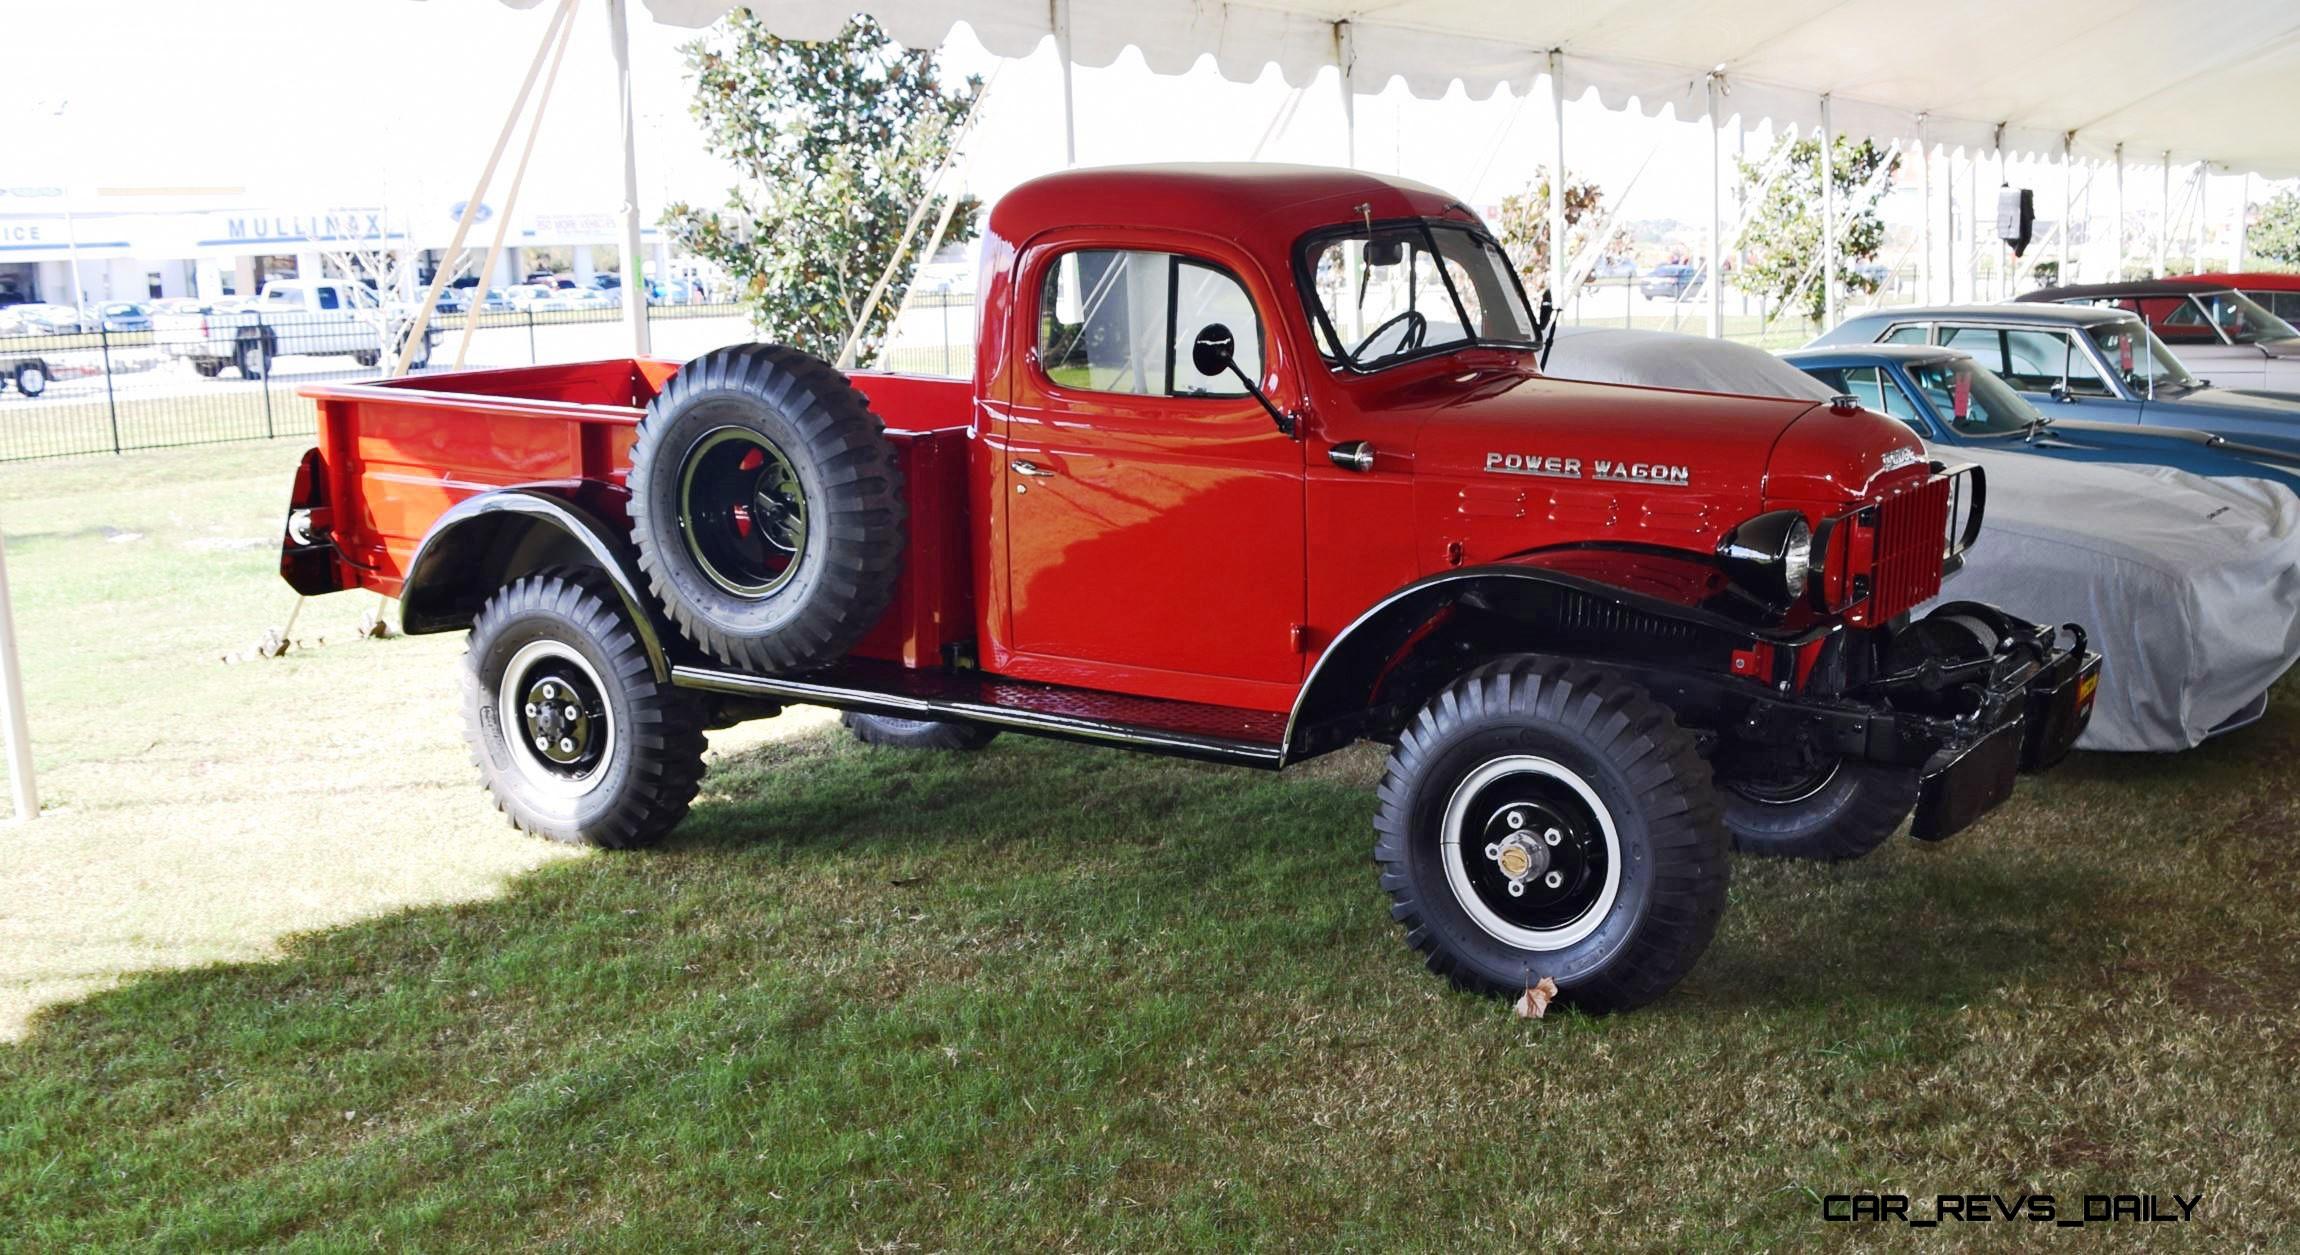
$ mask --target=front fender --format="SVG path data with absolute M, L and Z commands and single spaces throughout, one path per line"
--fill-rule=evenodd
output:
M 468 629 L 481 606 L 503 586 L 536 570 L 569 563 L 601 568 L 614 584 L 659 681 L 671 675 L 664 631 L 648 597 L 627 532 L 574 501 L 577 485 L 543 483 L 491 490 L 458 502 L 435 521 L 408 564 L 401 593 L 403 632 L 413 635 Z M 580 491 L 596 492 L 598 485 L 585 485 Z
M 1731 653 L 1758 644 L 1797 645 L 1837 630 L 1835 622 L 1762 626 L 1715 609 L 1715 586 L 1701 574 L 1715 569 L 1695 556 L 1651 551 L 1576 549 L 1537 552 L 1504 562 L 1449 570 L 1410 583 L 1376 603 L 1340 632 L 1314 664 L 1289 717 L 1283 755 L 1288 763 L 1328 752 L 1370 733 L 1401 725 L 1420 695 L 1392 687 L 1402 665 L 1420 649 L 1501 647 L 1502 652 L 1542 652 L 1603 662 L 1676 665 L 1729 672 Z

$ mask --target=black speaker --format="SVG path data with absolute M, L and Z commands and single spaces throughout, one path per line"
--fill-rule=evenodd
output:
M 2016 257 L 2021 256 L 2031 241 L 2035 218 L 2033 190 L 2026 188 L 2001 187 L 1997 215 L 1998 236 Z

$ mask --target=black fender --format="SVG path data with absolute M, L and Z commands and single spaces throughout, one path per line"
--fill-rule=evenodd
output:
M 571 482 L 531 484 L 490 490 L 461 501 L 442 514 L 422 540 L 407 567 L 400 594 L 403 632 L 412 635 L 467 630 L 483 603 L 508 583 L 542 567 L 570 563 L 600 567 L 612 581 L 647 653 L 657 680 L 669 680 L 671 665 L 664 630 L 648 598 L 626 528 L 606 521 L 576 500 L 577 493 L 597 492 L 597 485 L 583 486 Z
M 1338 634 L 1314 663 L 1291 712 L 1285 735 L 1283 761 L 1294 762 L 1331 751 L 1366 736 L 1382 737 L 1400 727 L 1434 689 L 1493 653 L 1543 653 L 1591 661 L 1731 675 L 1732 653 L 1762 643 L 1794 646 L 1838 630 L 1832 621 L 1793 631 L 1722 611 L 1544 566 L 1539 553 L 1520 560 L 1447 570 L 1405 585 L 1368 608 Z M 1440 659 L 1418 682 L 1403 664 L 1426 651 L 1451 651 L 1458 659 Z M 1708 564 L 1688 554 L 1681 559 L 1690 569 Z

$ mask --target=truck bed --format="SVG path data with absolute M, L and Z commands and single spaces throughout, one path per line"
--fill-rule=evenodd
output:
M 582 363 L 428 374 L 368 382 L 307 385 L 298 391 L 318 404 L 318 438 L 328 500 L 335 504 L 334 544 L 360 586 L 397 596 L 414 552 L 437 519 L 454 504 L 484 491 L 522 485 L 593 485 L 584 502 L 602 517 L 627 526 L 625 487 L 636 428 L 648 405 L 682 364 L 674 360 L 625 358 Z M 880 415 L 905 475 L 908 532 L 904 571 L 886 617 L 856 653 L 917 668 L 940 665 L 943 644 L 972 634 L 964 477 L 972 386 L 966 381 L 856 371 L 850 377 Z

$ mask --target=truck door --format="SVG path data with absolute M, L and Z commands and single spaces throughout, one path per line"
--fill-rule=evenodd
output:
M 1024 258 L 1012 341 L 1024 358 L 1014 377 L 1004 476 L 994 481 L 1005 500 L 1009 648 L 1021 656 L 1013 673 L 1201 701 L 1283 708 L 1303 672 L 1294 632 L 1304 608 L 1304 466 L 1302 444 L 1283 434 L 1234 377 L 1203 377 L 1193 367 L 1191 347 L 1203 326 L 1220 322 L 1234 333 L 1238 365 L 1257 382 L 1280 375 L 1268 307 L 1220 258 L 1150 250 L 1053 244 L 1032 249 Z

